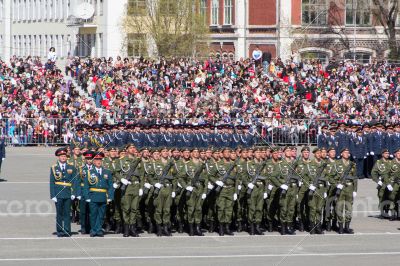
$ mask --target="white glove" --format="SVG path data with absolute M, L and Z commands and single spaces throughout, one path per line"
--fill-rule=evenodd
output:
M 366 155 L 369 156 L 369 153 L 367 151 Z
M 393 158 L 394 157 L 391 153 L 390 156 L 390 158 Z
M 343 185 L 342 184 L 338 184 L 337 187 L 339 189 L 343 189 Z
M 217 182 L 216 180 L 216 184 L 221 187 L 225 184 L 223 182 L 218 180 Z
M 374 154 L 375 153 L 371 151 L 370 154 L 371 155 L 373 156 Z
M 393 191 L 393 188 L 390 184 L 386 186 L 389 191 Z
M 253 189 L 254 188 L 254 184 L 250 183 L 249 182 L 248 187 L 249 189 Z
M 268 195 L 265 191 L 263 194 L 263 199 L 267 199 Z
M 110 203 L 112 200 L 111 199 L 107 199 L 107 203 Z
M 209 190 L 210 188 L 210 190 L 213 189 L 214 186 L 213 186 L 209 181 L 207 186 Z
M 182 186 L 178 181 L 177 186 L 180 188 L 182 188 Z
M 92 201 L 89 199 L 87 199 L 86 202 L 90 203 Z
M 139 189 L 139 196 L 142 196 L 143 194 L 143 189 Z
M 377 184 L 380 186 L 384 185 L 383 184 L 382 181 L 379 180 Z
M 329 187 L 331 185 L 329 181 L 328 180 L 327 184 Z
M 55 202 L 57 202 L 57 198 L 55 197 L 54 196 L 51 200 Z
M 201 197 L 203 200 L 206 199 L 206 194 L 203 193 Z
M 301 187 L 303 183 L 302 181 L 299 181 L 298 185 L 300 186 L 298 187 Z
M 353 197 L 354 199 L 357 195 L 357 192 L 355 191 L 353 191 Z
M 175 192 L 172 192 L 171 197 L 174 198 L 175 198 L 176 194 Z
M 311 184 L 309 187 L 310 190 L 315 191 L 316 187 L 315 186 Z
M 2 161 L 6 160 L 4 159 L 6 158 L 2 158 Z
M 121 182 L 122 184 L 127 185 L 128 185 L 129 181 L 127 179 L 123 178 L 122 177 Z
M 324 199 L 327 198 L 327 194 L 328 193 L 324 192 L 323 197 Z
M 113 188 L 116 189 L 117 189 L 119 185 L 117 183 L 113 183 Z
M 233 198 L 234 201 L 238 200 L 237 199 L 237 195 L 238 194 L 234 193 Z
M 156 183 L 154 186 L 159 189 L 161 188 L 161 184 L 160 183 Z
M 288 189 L 288 186 L 286 184 L 282 184 L 280 187 L 281 189 L 286 190 Z
M 74 200 L 75 199 L 75 195 L 71 195 L 71 200 Z
M 357 157 L 355 156 L 352 157 L 355 159 L 357 159 Z
M 151 188 L 151 184 L 147 183 L 145 183 L 144 186 L 145 188 L 150 189 Z
M 192 192 L 194 188 L 192 186 L 188 186 L 187 185 L 186 190 Z
M 239 191 L 243 188 L 242 187 L 241 185 L 238 185 L 238 189 Z
M 79 199 L 77 200 L 81 200 L 81 196 L 79 196 L 75 198 Z
M 364 160 L 365 159 L 368 157 L 364 156 Z
M 268 190 L 270 190 L 270 192 L 273 188 L 273 185 L 269 184 L 268 186 Z

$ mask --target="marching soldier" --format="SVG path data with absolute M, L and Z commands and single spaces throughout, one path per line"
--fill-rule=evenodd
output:
M 68 160 L 67 163 L 74 166 L 76 168 L 74 169 L 78 169 L 83 165 L 83 161 L 81 153 L 81 149 L 79 145 L 75 145 L 77 146 L 73 146 L 72 153 L 72 154 Z M 72 215 L 72 219 L 71 217 L 72 222 L 77 223 L 79 223 L 79 199 L 78 201 L 76 197 L 71 203 Z
M 90 214 L 90 223 L 91 227 L 90 234 L 91 237 L 103 237 L 104 235 L 102 228 L 104 222 L 106 207 L 113 199 L 114 195 L 114 191 L 111 171 L 107 169 L 102 166 L 102 161 L 104 158 L 104 154 L 100 152 L 94 155 L 93 162 L 94 167 L 87 172 L 87 177 L 84 183 L 84 196 L 86 200 L 89 204 Z
M 243 174 L 239 176 L 238 185 L 238 189 L 239 193 L 238 195 L 238 199 L 236 202 L 236 210 L 237 230 L 239 232 L 241 232 L 245 226 L 246 222 L 247 220 L 248 222 L 248 214 L 247 195 L 247 191 L 245 183 L 246 175 L 246 170 L 248 161 L 248 149 L 244 147 L 240 154 L 240 159 L 238 163 L 238 167 L 242 169 Z
M 267 210 L 267 215 L 268 231 L 271 232 L 273 231 L 273 224 L 279 209 L 279 201 L 280 195 L 279 191 L 281 183 L 277 179 L 280 175 L 280 170 L 279 166 L 280 160 L 279 154 L 280 150 L 276 147 L 271 149 L 272 155 L 271 160 L 267 161 L 265 168 L 268 172 L 269 176 L 268 187 Z
M 309 186 L 312 184 L 313 178 L 312 174 L 316 174 L 316 169 L 314 166 L 310 166 L 310 151 L 309 147 L 304 147 L 301 149 L 302 157 L 297 163 L 296 168 L 296 173 L 300 175 L 301 179 L 299 184 L 300 188 L 299 187 L 297 202 L 296 207 L 297 213 L 298 227 L 300 232 L 303 232 L 305 227 L 309 226 L 307 219 L 309 215 L 308 204 L 308 194 Z
M 56 208 L 56 231 L 58 237 L 71 237 L 71 219 L 70 215 L 71 209 L 71 200 L 74 200 L 77 194 L 78 190 L 78 180 L 76 177 L 76 169 L 74 166 L 67 163 L 67 150 L 64 148 L 60 148 L 56 150 L 55 154 L 58 158 L 58 162 L 51 167 L 50 172 L 50 198 L 55 202 Z
M 326 231 L 330 232 L 332 228 L 335 230 L 337 229 L 337 216 L 335 211 L 336 207 L 336 203 L 334 200 L 336 193 L 336 188 L 338 181 L 336 178 L 337 170 L 336 154 L 336 150 L 333 146 L 328 149 L 328 154 L 327 165 L 324 172 L 324 176 L 326 177 L 328 186 L 327 193 L 327 198 L 325 208 L 325 227 Z
M 357 175 L 358 178 L 363 178 L 364 173 L 364 161 L 366 158 L 368 150 L 367 149 L 367 145 L 366 141 L 363 136 L 363 132 L 361 129 L 357 129 L 357 136 L 353 137 L 351 143 L 350 148 L 353 159 L 356 163 Z
M 389 209 L 391 213 L 391 217 L 390 220 L 392 221 L 397 219 L 397 216 L 395 208 L 396 206 L 398 211 L 398 204 L 400 193 L 399 194 L 400 188 L 400 149 L 395 150 L 395 157 L 391 162 L 391 167 L 390 169 L 389 178 L 383 181 L 385 182 L 388 195 L 388 199 L 390 204 Z
M 391 168 L 391 161 L 389 160 L 390 154 L 388 149 L 382 149 L 382 158 L 377 161 L 374 166 L 371 172 L 371 176 L 373 181 L 377 183 L 377 187 L 379 204 L 380 214 L 382 218 L 387 217 L 387 213 L 389 206 L 383 204 L 386 199 L 388 199 L 388 194 L 386 193 L 387 187 L 390 183 L 386 183 L 389 181 L 389 176 Z

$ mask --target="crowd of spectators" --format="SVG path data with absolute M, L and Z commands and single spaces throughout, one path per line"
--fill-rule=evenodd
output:
M 279 141 L 293 143 L 314 140 L 320 125 L 329 120 L 348 121 L 361 124 L 372 121 L 382 121 L 393 123 L 399 120 L 399 68 L 385 62 L 373 62 L 369 64 L 358 64 L 351 61 L 330 61 L 326 67 L 317 60 L 303 60 L 293 59 L 283 63 L 280 59 L 264 62 L 245 59 L 234 61 L 229 59 L 213 58 L 202 60 L 177 58 L 152 60 L 141 58 L 87 58 L 67 57 L 65 72 L 55 67 L 55 57 L 53 53 L 51 58 L 44 63 L 37 57 L 20 58 L 15 56 L 8 62 L 0 61 L 0 86 L 1 100 L 0 113 L 2 133 L 8 135 L 15 144 L 66 142 L 72 135 L 72 127 L 76 122 L 90 124 L 115 123 L 122 121 L 142 121 L 150 123 L 197 124 L 207 123 L 218 124 L 251 125 L 260 127 L 265 137 L 273 139 L 278 132 Z

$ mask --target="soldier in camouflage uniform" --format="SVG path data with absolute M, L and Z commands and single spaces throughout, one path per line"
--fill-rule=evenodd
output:
M 267 161 L 265 168 L 267 171 L 269 179 L 267 182 L 268 184 L 267 189 L 268 189 L 267 208 L 267 217 L 268 231 L 271 232 L 273 231 L 273 225 L 276 220 L 276 215 L 279 209 L 279 200 L 280 196 L 279 189 L 280 184 L 277 184 L 280 182 L 276 182 L 276 177 L 280 175 L 279 169 L 280 157 L 279 158 L 280 152 L 279 148 L 275 147 L 271 149 L 272 155 L 271 160 Z
M 373 167 L 371 173 L 372 180 L 377 183 L 377 187 L 379 203 L 380 214 L 382 218 L 387 217 L 387 212 L 389 208 L 389 205 L 383 204 L 386 199 L 388 199 L 388 193 L 384 192 L 389 192 L 386 188 L 388 184 L 383 182 L 389 180 L 389 175 L 391 168 L 391 162 L 389 159 L 390 154 L 388 149 L 383 149 L 382 154 L 382 158 L 377 161 Z
M 312 183 L 313 177 L 309 171 L 313 171 L 314 174 L 315 168 L 313 167 L 310 168 L 310 148 L 306 147 L 301 148 L 302 158 L 298 161 L 296 171 L 300 176 L 301 179 L 299 185 L 300 185 L 296 207 L 298 224 L 298 228 L 300 232 L 304 231 L 305 227 L 309 225 L 308 222 L 308 193 L 309 187 Z
M 395 156 L 391 163 L 390 171 L 389 176 L 385 181 L 384 179 L 384 184 L 386 184 L 386 189 L 388 192 L 389 209 L 391 213 L 391 219 L 392 221 L 397 219 L 397 215 L 399 215 L 395 213 L 398 211 L 398 202 L 400 198 L 400 148 L 395 151 Z M 395 207 L 397 207 L 397 211 L 396 212 Z
M 238 186 L 239 195 L 238 193 L 238 199 L 236 202 L 236 210 L 237 230 L 239 232 L 241 232 L 246 223 L 247 219 L 247 214 L 248 206 L 247 204 L 246 185 L 244 184 L 246 176 L 246 167 L 248 160 L 248 150 L 247 148 L 243 148 L 240 154 L 240 159 L 238 163 L 238 167 L 245 170 L 241 171 L 245 174 L 239 175 Z

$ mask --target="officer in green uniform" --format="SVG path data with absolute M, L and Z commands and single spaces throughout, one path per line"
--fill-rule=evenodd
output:
M 326 164 L 322 158 L 321 150 L 318 148 L 313 149 L 314 158 L 309 165 L 311 170 L 310 172 L 314 174 L 310 175 L 314 178 L 313 182 L 309 186 L 309 196 L 308 200 L 309 212 L 309 220 L 311 228 L 310 231 L 310 235 L 315 233 L 319 234 L 323 234 L 322 227 L 323 211 L 325 204 L 325 199 L 327 196 L 327 180 L 324 178 L 323 173 Z M 319 174 L 319 176 L 316 175 Z
M 260 228 L 260 224 L 262 220 L 263 212 L 263 207 L 264 201 L 267 197 L 267 180 L 266 176 L 261 174 L 264 169 L 266 162 L 262 158 L 262 152 L 263 152 L 261 148 L 256 148 L 254 155 L 254 160 L 246 162 L 242 176 L 243 176 L 243 183 L 246 188 L 242 190 L 247 190 L 248 204 L 248 210 L 249 232 L 250 236 L 255 234 L 260 235 L 264 234 Z
M 71 236 L 71 200 L 74 200 L 77 194 L 78 190 L 78 180 L 76 177 L 76 169 L 74 166 L 67 163 L 67 150 L 64 148 L 60 148 L 56 150 L 55 154 L 58 158 L 58 162 L 50 168 L 50 198 L 55 202 L 56 210 L 56 231 L 58 237 L 67 237 Z
M 325 227 L 326 231 L 330 232 L 333 227 L 333 230 L 337 230 L 337 216 L 335 211 L 336 207 L 335 197 L 336 191 L 337 181 L 338 183 L 337 176 L 337 170 L 336 151 L 334 147 L 329 147 L 327 151 L 328 155 L 327 164 L 323 174 L 327 180 L 327 196 L 325 206 Z
M 391 162 L 390 172 L 388 178 L 384 180 L 384 184 L 386 184 L 386 189 L 388 196 L 389 205 L 389 209 L 391 213 L 391 217 L 390 220 L 392 221 L 397 219 L 396 211 L 395 208 L 399 201 L 400 197 L 400 148 L 395 151 L 395 156 L 393 160 Z
M 358 181 L 356 175 L 356 169 L 355 164 L 353 164 L 349 173 L 343 180 L 342 177 L 343 174 L 352 162 L 350 160 L 350 150 L 347 148 L 343 148 L 341 151 L 341 159 L 339 159 L 336 165 L 337 169 L 337 176 L 336 180 L 338 180 L 336 187 L 340 192 L 335 193 L 339 194 L 336 205 L 336 213 L 338 218 L 339 228 L 338 234 L 342 234 L 344 233 L 349 234 L 353 234 L 353 230 L 349 228 L 352 217 L 352 209 L 353 201 L 357 194 L 357 187 Z
M 141 149 L 142 158 L 140 166 L 143 170 L 144 188 L 144 193 L 142 198 L 144 215 L 148 228 L 148 233 L 153 233 L 154 229 L 154 199 L 153 195 L 154 191 L 154 187 L 155 186 L 151 185 L 155 183 L 154 178 L 154 165 L 153 163 L 155 159 L 159 159 L 160 155 L 159 151 L 154 149 L 152 152 L 146 146 Z
M 377 183 L 377 185 L 379 204 L 380 214 L 382 218 L 387 217 L 387 212 L 389 208 L 388 204 L 387 206 L 383 205 L 383 203 L 387 198 L 388 200 L 388 195 L 386 187 L 388 184 L 383 182 L 389 180 L 389 175 L 391 167 L 391 161 L 389 160 L 390 154 L 388 149 L 383 149 L 382 152 L 382 158 L 377 161 L 373 167 L 371 173 L 372 180 Z
M 200 160 L 199 156 L 200 156 L 198 148 L 192 148 L 191 154 L 192 160 L 183 160 L 183 171 L 180 172 L 179 178 L 179 182 L 185 190 L 185 194 L 183 196 L 185 200 L 185 205 L 187 213 L 187 222 L 189 229 L 189 235 L 192 236 L 195 234 L 199 236 L 203 236 L 203 233 L 201 232 L 200 225 L 202 218 L 202 205 L 203 201 L 206 197 L 205 188 L 208 181 L 207 178 L 202 178 L 201 174 L 206 165 Z
M 135 149 L 133 145 L 129 145 L 127 149 L 128 156 L 126 156 L 119 161 L 121 170 L 118 177 L 120 185 L 121 197 L 121 206 L 123 217 L 124 225 L 123 236 L 127 237 L 130 235 L 134 237 L 138 237 L 139 236 L 137 232 L 136 227 L 139 216 L 139 207 L 140 199 L 143 195 L 143 190 L 142 188 L 144 184 L 143 175 L 143 170 L 140 164 L 141 159 L 133 155 Z
M 229 228 L 232 221 L 233 207 L 234 201 L 238 200 L 237 199 L 237 192 L 238 181 L 236 169 L 236 161 L 231 159 L 236 157 L 236 153 L 226 146 L 222 151 L 223 159 L 215 163 L 215 167 L 213 173 L 214 178 L 216 187 L 215 190 L 217 194 L 216 207 L 217 205 L 217 213 L 219 225 L 219 233 L 221 237 L 225 234 L 229 235 L 233 235 Z
M 206 164 L 206 168 L 209 182 L 208 181 L 207 187 L 207 191 L 208 191 L 206 200 L 206 204 L 207 208 L 206 210 L 208 223 L 209 225 L 209 231 L 210 233 L 214 232 L 217 219 L 217 205 L 216 207 L 217 194 L 214 188 L 215 187 L 215 183 L 217 180 L 216 171 L 216 166 L 217 164 L 220 160 L 220 152 L 219 150 L 214 148 L 213 151 L 212 155 L 212 159 Z
M 184 195 L 186 192 L 184 188 L 186 187 L 180 183 L 181 179 L 182 179 L 181 175 L 183 174 L 184 176 L 184 165 L 190 161 L 190 149 L 188 148 L 184 148 L 181 150 L 182 154 L 182 158 L 177 158 L 177 156 L 176 155 L 174 159 L 173 157 L 176 176 L 174 177 L 177 181 L 176 196 L 174 200 L 175 205 L 176 209 L 176 213 L 175 218 L 178 225 L 178 233 L 183 233 L 183 229 L 185 220 L 187 220 L 185 216 L 185 197 Z
M 81 148 L 78 142 L 76 145 L 72 146 L 72 153 L 70 157 L 67 162 L 68 164 L 72 165 L 77 169 L 83 165 L 83 160 L 81 152 Z M 78 201 L 77 198 L 71 202 L 72 212 L 72 219 L 71 217 L 72 222 L 79 223 L 79 199 Z
M 248 160 L 248 150 L 247 148 L 243 148 L 240 153 L 240 159 L 238 163 L 238 167 L 241 171 L 243 174 L 239 175 L 238 186 L 239 196 L 238 194 L 238 199 L 236 202 L 237 207 L 236 210 L 237 228 L 237 232 L 241 232 L 244 228 L 246 228 L 248 217 L 247 219 L 248 214 L 247 193 L 246 194 L 247 191 L 245 183 L 246 175 L 246 168 Z
M 280 174 L 279 164 L 280 160 L 280 150 L 278 147 L 274 147 L 271 149 L 272 155 L 271 160 L 267 161 L 265 168 L 268 174 L 269 179 L 268 182 L 267 214 L 268 231 L 271 232 L 273 231 L 274 223 L 276 220 L 276 216 L 278 212 L 279 208 L 279 200 L 280 196 L 279 189 L 280 183 L 275 180 Z
M 80 218 L 81 234 L 89 234 L 90 232 L 89 209 L 89 205 L 86 201 L 83 191 L 84 184 L 85 180 L 87 177 L 88 170 L 91 170 L 93 166 L 93 161 L 92 161 L 95 155 L 96 154 L 92 151 L 87 151 L 83 153 L 83 157 L 85 158 L 85 164 L 80 167 L 79 168 L 79 172 L 80 178 L 78 186 L 79 190 L 79 196 L 77 197 L 79 201 Z
M 167 236 L 171 236 L 170 228 L 171 224 L 171 220 L 170 211 L 173 199 L 176 195 L 175 189 L 176 185 L 176 180 L 174 180 L 174 164 L 173 160 L 169 159 L 169 150 L 164 146 L 161 150 L 161 158 L 155 158 L 155 161 L 153 162 L 154 174 L 153 186 L 155 187 L 154 194 L 154 204 L 155 208 L 154 217 L 157 227 L 157 236 L 162 236 L 162 234 Z
M 84 186 L 84 193 L 86 200 L 89 204 L 90 214 L 90 223 L 91 227 L 90 236 L 93 237 L 97 236 L 102 238 L 104 235 L 102 228 L 104 222 L 106 207 L 113 199 L 114 195 L 113 181 L 112 172 L 102 166 L 102 161 L 105 155 L 101 152 L 98 152 L 94 157 L 93 161 L 94 167 L 90 170 L 88 170 L 87 178 L 85 179 Z
M 313 170 L 313 174 L 315 169 L 316 168 L 310 168 L 309 164 L 311 163 L 310 156 L 310 151 L 309 147 L 303 147 L 301 150 L 302 158 L 297 162 L 296 171 L 299 175 L 301 177 L 300 186 L 298 193 L 296 208 L 297 214 L 298 226 L 299 232 L 303 232 L 305 227 L 310 226 L 307 220 L 308 214 L 308 193 L 309 187 L 312 183 L 313 179 L 310 170 Z

